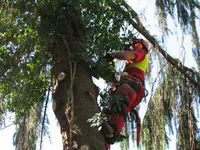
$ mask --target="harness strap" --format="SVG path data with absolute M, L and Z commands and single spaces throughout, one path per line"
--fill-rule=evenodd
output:
M 117 84 L 119 85 L 115 84 L 118 85 L 115 87 L 119 87 L 118 86 L 122 84 L 120 83 L 126 83 L 130 85 L 131 85 L 131 86 L 137 93 L 138 89 L 137 91 L 138 86 L 142 86 L 144 89 L 145 90 L 144 95 L 143 97 L 147 97 L 149 93 L 148 92 L 146 88 L 145 87 L 143 80 L 137 75 L 133 75 L 133 76 L 126 72 L 122 72 L 126 75 L 125 76 L 124 78 L 122 74 L 122 80 Z
M 140 138 L 141 124 L 141 120 L 137 111 L 133 108 L 132 109 L 130 113 L 134 113 L 135 117 L 136 117 L 136 121 L 134 122 L 136 122 L 137 134 L 137 145 L 139 148 Z

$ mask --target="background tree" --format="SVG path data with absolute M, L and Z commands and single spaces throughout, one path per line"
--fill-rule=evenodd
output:
M 176 149 L 199 149 L 198 142 L 199 138 L 199 131 L 197 123 L 199 102 L 199 88 L 194 84 L 193 79 L 199 82 L 199 77 L 198 73 L 194 68 L 190 69 L 184 69 L 182 62 L 178 62 L 179 67 L 173 68 L 172 65 L 175 66 L 172 62 L 168 60 L 172 64 L 167 64 L 160 72 L 158 80 L 159 84 L 155 92 L 153 99 L 149 104 L 148 110 L 146 115 L 144 119 L 143 129 L 143 143 L 147 149 L 165 149 L 169 141 L 168 135 L 173 133 L 177 140 Z M 197 17 L 199 13 L 199 2 L 195 1 L 156 1 L 156 6 L 159 13 L 159 20 L 163 28 L 164 33 L 169 34 L 169 30 L 167 22 L 167 17 L 171 17 L 176 20 L 177 19 L 180 26 L 183 32 L 183 39 L 185 35 L 191 35 L 191 40 L 193 43 L 192 49 L 194 57 L 196 60 L 197 66 L 199 69 L 199 33 L 197 32 L 198 24 L 195 24 L 199 18 Z M 151 118 L 156 116 L 156 117 L 153 121 Z M 149 140 L 147 140 L 151 137 L 155 137 Z M 177 72 L 177 70 L 181 71 L 182 73 Z
M 63 143 L 63 149 L 81 148 L 81 146 L 87 146 L 91 149 L 104 150 L 104 145 L 103 138 L 97 130 L 90 127 L 90 123 L 86 121 L 99 112 L 97 101 L 97 97 L 99 93 L 98 89 L 92 81 L 92 77 L 101 78 L 105 79 L 108 83 L 114 81 L 114 66 L 111 65 L 102 58 L 107 52 L 115 50 L 123 49 L 123 42 L 128 39 L 133 37 L 134 33 L 138 33 L 148 40 L 158 52 L 154 51 L 161 63 L 160 80 L 152 100 L 149 104 L 149 110 L 144 119 L 143 146 L 147 149 L 164 149 L 167 142 L 167 131 L 166 126 L 169 126 L 172 132 L 172 117 L 178 123 L 177 130 L 179 141 L 176 148 L 179 150 L 181 145 L 186 144 L 185 149 L 194 149 L 195 144 L 198 140 L 195 136 L 198 130 L 195 123 L 194 106 L 192 102 L 197 99 L 196 107 L 198 106 L 199 94 L 198 92 L 200 88 L 198 71 L 184 66 L 180 61 L 175 59 L 165 52 L 155 37 L 151 36 L 150 32 L 145 28 L 137 13 L 124 1 L 108 1 L 104 0 L 98 1 L 85 0 L 25 1 L 19 0 L 14 2 L 10 1 L 1 1 L 0 10 L 0 40 L 1 44 L 0 51 L 0 71 L 1 75 L 0 80 L 1 97 L 0 118 L 2 123 L 7 111 L 14 112 L 17 130 L 14 136 L 14 143 L 17 149 L 36 149 L 36 141 L 40 136 L 40 149 L 42 149 L 43 136 L 45 131 L 45 125 L 48 121 L 46 109 L 51 93 L 53 96 L 53 109 L 60 126 Z M 199 11 L 199 5 L 198 1 L 164 1 L 160 0 L 155 3 L 160 13 L 160 21 L 165 32 L 168 31 L 166 21 L 168 14 L 178 19 L 183 31 L 193 37 L 194 49 L 193 49 L 198 65 L 199 59 L 199 42 L 196 24 L 197 18 Z M 167 60 L 170 64 L 163 67 Z M 126 143 L 123 148 L 128 148 Z M 125 129 L 129 129 L 129 123 Z

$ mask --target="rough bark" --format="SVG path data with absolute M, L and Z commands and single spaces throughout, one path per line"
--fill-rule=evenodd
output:
M 58 36 L 57 41 L 49 47 L 49 51 L 51 55 L 54 64 L 53 69 L 53 73 L 56 80 L 53 97 L 54 101 L 53 108 L 56 116 L 60 125 L 63 143 L 63 150 L 71 150 L 88 148 L 90 150 L 105 150 L 104 141 L 102 135 L 95 129 L 93 129 L 87 121 L 88 119 L 92 118 L 93 115 L 98 112 L 97 97 L 97 92 L 96 87 L 92 80 L 92 77 L 88 71 L 88 67 L 84 60 L 80 60 L 76 59 L 76 61 L 71 58 L 71 51 L 79 52 L 81 48 L 78 42 L 72 42 L 75 41 L 80 41 L 83 32 L 79 29 L 73 24 L 71 27 L 70 34 L 68 33 L 69 36 Z M 58 77 L 60 73 L 64 73 L 65 77 L 59 81 Z

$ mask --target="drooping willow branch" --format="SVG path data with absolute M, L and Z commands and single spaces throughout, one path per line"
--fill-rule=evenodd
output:
M 195 2 L 194 0 L 194 6 L 200 10 L 200 3 L 199 2 Z
M 166 65 L 166 63 L 162 65 L 158 73 L 157 74 L 157 75 L 154 81 L 153 82 L 151 90 L 150 100 L 150 102 L 152 98 L 154 93 L 154 87 L 156 83 L 159 76 L 163 70 L 163 69 Z
M 3 130 L 13 125 L 15 125 L 15 123 L 11 123 L 11 124 L 5 126 L 1 128 L 0 129 L 1 130 Z

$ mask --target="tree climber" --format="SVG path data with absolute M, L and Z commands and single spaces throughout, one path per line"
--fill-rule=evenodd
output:
M 114 101 L 110 105 L 110 106 L 103 108 L 102 113 L 106 115 L 108 120 L 102 124 L 102 130 L 101 130 L 105 138 L 106 146 L 107 150 L 111 146 L 109 145 L 114 143 L 120 135 L 120 131 L 121 132 L 125 122 L 125 117 L 122 116 L 126 116 L 130 113 L 136 112 L 134 109 L 141 101 L 145 94 L 144 81 L 144 75 L 147 69 L 148 65 L 148 55 L 149 49 L 148 44 L 145 40 L 141 39 L 133 39 L 132 41 L 127 44 L 125 44 L 125 51 L 121 52 L 116 52 L 108 53 L 106 56 L 107 59 L 112 60 L 115 58 L 121 60 L 126 60 L 126 65 L 124 70 L 120 76 L 120 81 L 115 84 L 114 82 L 114 90 L 110 93 L 111 97 L 113 95 L 118 95 L 127 96 L 126 100 L 123 101 L 124 105 L 116 105 Z M 136 117 L 137 125 L 137 144 L 139 147 L 140 133 L 140 119 L 137 113 L 135 113 Z M 112 107 L 117 107 L 121 107 L 121 112 L 120 112 L 112 113 Z M 124 115 L 121 113 L 123 110 Z

